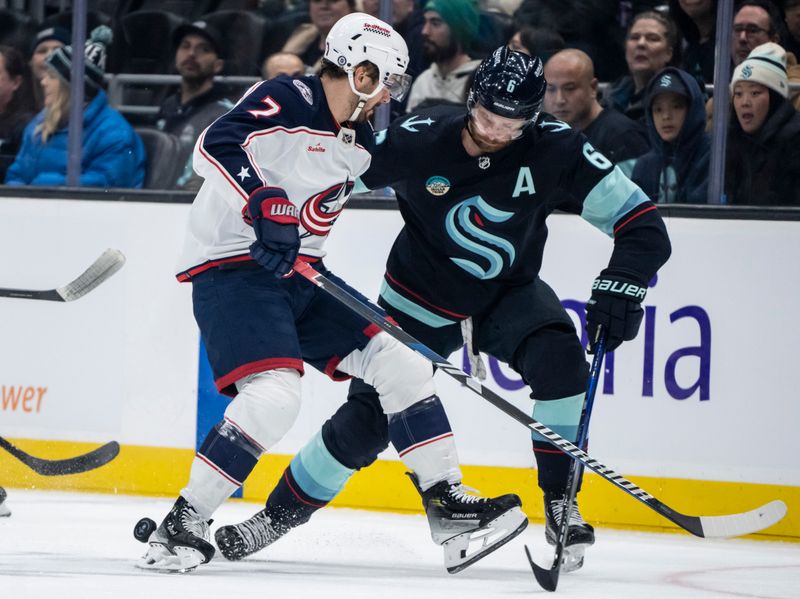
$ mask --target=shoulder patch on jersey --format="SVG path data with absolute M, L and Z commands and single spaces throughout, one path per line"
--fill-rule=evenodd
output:
M 553 132 L 559 132 L 571 129 L 570 125 L 562 121 L 558 120 L 553 120 L 551 121 L 544 121 L 540 122 L 537 126 L 541 129 L 545 130 L 549 130 Z
M 294 85 L 299 91 L 305 100 L 309 105 L 313 105 L 313 95 L 311 90 L 306 84 L 301 81 L 295 79 L 293 82 Z
M 409 132 L 416 133 L 420 131 L 416 126 L 425 125 L 431 126 L 435 121 L 429 117 L 424 119 L 417 115 L 413 115 L 406 120 L 399 126 Z
M 447 178 L 440 176 L 432 176 L 427 180 L 425 185 L 428 192 L 435 196 L 441 196 L 447 194 L 451 187 L 451 183 Z

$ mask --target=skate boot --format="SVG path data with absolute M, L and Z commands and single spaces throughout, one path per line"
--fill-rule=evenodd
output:
M 218 548 L 226 559 L 234 561 L 247 557 L 273 543 L 289 531 L 290 527 L 274 520 L 265 509 L 258 512 L 252 517 L 239 524 L 223 526 L 216 531 L 215 538 Z
M 188 572 L 211 560 L 216 550 L 210 542 L 209 526 L 212 522 L 202 519 L 192 506 L 180 496 L 161 524 L 151 535 L 148 541 L 149 549 L 136 565 L 140 568 L 170 572 Z
M 7 517 L 11 515 L 11 511 L 10 510 L 5 503 L 6 498 L 7 494 L 4 488 L 0 487 L 0 517 Z
M 521 533 L 528 524 L 527 516 L 520 510 L 521 500 L 516 494 L 507 494 L 492 499 L 469 494 L 470 490 L 459 483 L 440 482 L 424 492 L 420 491 L 415 475 L 408 473 L 421 495 L 434 542 L 443 546 L 445 566 L 449 573 L 454 575 L 497 549 Z
M 582 567 L 586 548 L 594 544 L 595 538 L 593 527 L 584 521 L 580 513 L 576 499 L 573 503 L 568 516 L 568 531 L 562 559 L 562 572 L 572 572 Z M 544 502 L 546 526 L 545 533 L 546 539 L 549 544 L 555 546 L 557 542 L 562 515 L 564 508 L 564 495 L 551 493 L 545 493 Z

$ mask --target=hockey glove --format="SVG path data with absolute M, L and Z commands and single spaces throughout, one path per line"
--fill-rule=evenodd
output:
M 612 351 L 624 341 L 629 341 L 636 337 L 643 315 L 641 304 L 648 288 L 638 281 L 604 270 L 593 284 L 591 297 L 586 306 L 586 323 L 589 340 L 589 353 L 594 353 L 598 335 L 598 328 L 601 324 L 606 332 L 607 341 L 606 346 L 607 351 Z
M 257 239 L 250 247 L 250 256 L 266 270 L 279 278 L 291 272 L 300 248 L 298 209 L 288 199 L 281 188 L 261 188 L 254 191 L 248 199 L 247 210 Z

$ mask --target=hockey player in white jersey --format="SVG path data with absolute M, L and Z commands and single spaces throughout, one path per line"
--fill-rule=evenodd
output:
M 379 104 L 403 95 L 407 88 L 407 45 L 389 24 L 357 12 L 340 19 L 328 33 L 321 75 L 298 78 L 281 77 L 254 85 L 229 113 L 221 117 L 200 136 L 194 153 L 195 170 L 206 179 L 192 206 L 179 280 L 193 282 L 193 307 L 219 391 L 232 397 L 223 419 L 209 432 L 194 459 L 188 481 L 174 505 L 150 539 L 148 551 L 138 564 L 141 568 L 187 572 L 210 560 L 215 552 L 208 535 L 211 515 L 245 480 L 261 455 L 279 441 L 293 424 L 300 407 L 300 380 L 307 363 L 336 380 L 357 376 L 377 388 L 383 411 L 388 415 L 390 440 L 412 472 L 429 516 L 434 540 L 444 545 L 449 567 L 463 568 L 520 533 L 528 523 L 516 494 L 490 499 L 467 493 L 463 485 L 452 431 L 433 384 L 432 365 L 291 271 L 297 258 L 315 263 L 315 267 L 363 300 L 367 300 L 328 271 L 322 261 L 324 241 L 352 191 L 354 180 L 369 168 L 372 133 L 365 117 Z M 481 536 L 480 550 L 468 553 L 469 540 Z

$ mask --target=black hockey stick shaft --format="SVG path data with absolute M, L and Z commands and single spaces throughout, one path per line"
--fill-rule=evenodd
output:
M 695 516 L 685 515 L 671 508 L 613 470 L 596 460 L 572 443 L 537 421 L 429 348 L 388 320 L 381 314 L 355 297 L 306 263 L 300 260 L 293 265 L 296 272 L 331 295 L 359 315 L 430 361 L 438 368 L 461 383 L 509 416 L 539 434 L 561 451 L 590 469 L 606 480 L 685 530 L 697 536 L 736 536 L 758 531 L 779 521 L 787 511 L 782 501 L 773 501 L 749 512 L 722 516 Z
M 18 448 L 2 437 L 0 437 L 0 446 L 36 473 L 45 476 L 57 476 L 81 473 L 98 468 L 110 462 L 119 454 L 120 448 L 116 441 L 109 442 L 85 454 L 60 460 L 52 460 L 34 457 Z
M 558 584 L 563 556 L 569 532 L 569 517 L 581 478 L 582 466 L 576 461 L 572 461 L 569 472 L 567 492 L 564 496 L 553 561 L 550 568 L 542 568 L 533 561 L 530 552 L 525 545 L 525 551 L 537 582 L 547 591 L 554 592 Z M 595 397 L 606 349 L 606 335 L 602 326 L 598 328 L 598 339 L 595 345 L 595 353 L 590 370 L 582 412 L 576 437 L 576 445 L 583 448 L 587 446 L 589 426 Z

